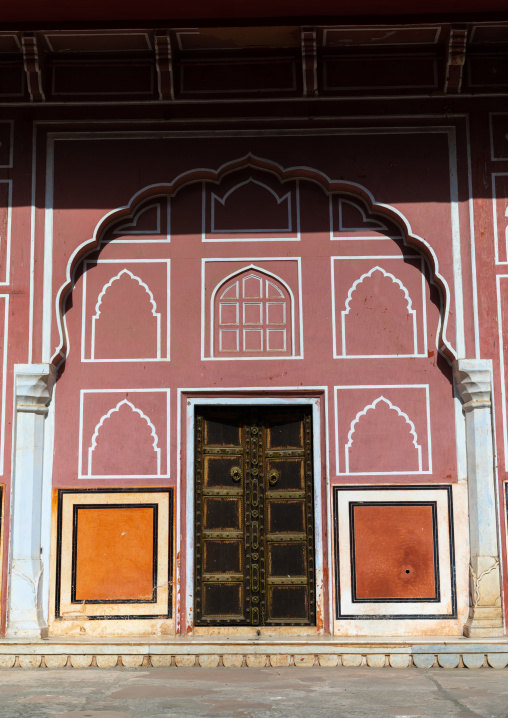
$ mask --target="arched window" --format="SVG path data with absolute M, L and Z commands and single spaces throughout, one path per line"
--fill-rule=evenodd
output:
M 292 323 L 292 298 L 289 288 L 279 279 L 260 270 L 250 268 L 229 278 L 216 288 L 212 302 L 213 331 L 212 336 L 212 357 L 229 357 L 290 356 L 293 352 Z

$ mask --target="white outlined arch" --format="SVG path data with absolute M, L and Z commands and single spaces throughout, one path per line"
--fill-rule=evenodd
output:
M 263 269 L 253 264 L 251 264 L 233 272 L 221 280 L 215 287 L 211 295 L 210 304 L 210 357 L 215 359 L 214 348 L 214 339 L 215 317 L 214 307 L 216 296 L 219 290 L 235 277 L 251 270 L 261 273 L 267 282 L 266 276 L 270 276 L 278 282 L 285 288 L 289 295 L 290 300 L 291 328 L 291 356 L 295 356 L 296 349 L 295 336 L 295 304 L 294 295 L 289 285 L 277 275 L 265 269 Z
M 246 180 L 235 185 L 221 198 L 216 193 L 211 193 L 210 198 L 210 225 L 212 234 L 228 234 L 235 233 L 239 234 L 256 233 L 292 232 L 292 218 L 291 191 L 280 197 L 271 187 L 260 181 L 251 177 Z M 228 198 L 235 192 L 242 187 L 249 184 L 256 184 L 269 192 L 275 199 L 279 206 L 285 201 L 287 202 L 287 227 L 274 229 L 275 228 L 269 228 L 243 229 L 239 228 L 235 229 L 223 230 L 215 228 L 215 203 L 218 202 L 224 207 Z
M 77 268 L 82 260 L 98 248 L 105 233 L 114 220 L 132 216 L 137 206 L 149 198 L 165 194 L 169 197 L 175 196 L 181 188 L 198 183 L 203 184 L 210 182 L 218 185 L 224 177 L 240 169 L 251 168 L 264 171 L 276 177 L 281 183 L 298 180 L 304 180 L 315 184 L 331 195 L 340 194 L 360 198 L 371 213 L 385 215 L 401 227 L 403 245 L 416 249 L 428 262 L 430 273 L 429 281 L 438 288 L 440 299 L 440 312 L 436 340 L 438 352 L 451 364 L 457 357 L 457 353 L 446 337 L 450 308 L 450 289 L 446 280 L 439 270 L 439 261 L 435 251 L 428 242 L 414 232 L 407 218 L 396 208 L 387 204 L 378 202 L 366 187 L 356 182 L 332 179 L 325 173 L 312 167 L 300 165 L 285 168 L 280 163 L 249 153 L 220 165 L 217 169 L 197 168 L 183 172 L 175 177 L 172 182 L 147 185 L 135 193 L 127 204 L 116 208 L 105 214 L 97 224 L 92 237 L 84 241 L 72 252 L 67 263 L 66 277 L 56 293 L 55 304 L 59 342 L 50 360 L 55 367 L 59 367 L 66 359 L 69 347 L 68 331 L 65 319 L 65 307 L 67 298 L 75 285 Z M 43 338 L 43 356 L 51 356 L 51 312 L 49 308 L 52 301 L 51 271 L 45 275 L 43 298 L 43 313 L 48 319 L 45 324 Z M 462 305 L 457 306 L 459 350 L 463 349 L 464 331 L 464 322 Z M 456 288 L 455 298 L 461 298 Z
M 118 235 L 126 234 L 131 235 L 149 235 L 160 234 L 161 230 L 161 222 L 160 203 L 151 203 L 141 208 L 138 213 L 135 214 L 131 221 L 119 225 L 113 230 L 112 234 L 117 236 Z M 138 230 L 137 227 L 139 221 L 142 216 L 155 207 L 156 209 L 156 227 L 152 230 Z
M 103 478 L 93 474 L 92 465 L 93 452 L 96 448 L 98 435 L 103 425 L 113 414 L 118 412 L 123 405 L 128 406 L 133 413 L 137 413 L 146 423 L 150 429 L 153 440 L 153 449 L 156 455 L 157 463 L 157 476 L 161 476 L 161 450 L 158 446 L 158 437 L 153 424 L 145 414 L 127 399 L 123 399 L 112 409 L 102 416 L 95 428 L 92 438 L 90 447 L 88 449 L 88 472 L 87 477 L 91 478 L 96 477 Z M 121 475 L 113 475 L 109 478 L 121 478 Z
M 418 356 L 418 344 L 417 331 L 416 312 L 412 307 L 412 301 L 408 291 L 404 284 L 397 277 L 377 265 L 360 276 L 349 289 L 345 304 L 345 308 L 341 313 L 342 345 L 342 356 L 355 356 L 347 354 L 345 326 L 345 317 L 350 313 L 350 304 L 354 293 L 358 287 L 366 278 L 371 277 L 377 271 L 382 273 L 384 277 L 388 278 L 402 290 L 406 301 L 408 314 L 411 316 L 413 329 L 413 355 L 408 356 Z M 373 357 L 382 355 L 368 354 Z M 396 354 L 392 356 L 400 356 Z
M 338 201 L 338 205 L 339 231 L 350 232 L 356 232 L 364 230 L 377 231 L 377 230 L 384 231 L 388 230 L 387 226 L 377 220 L 372 219 L 368 219 L 364 210 L 360 205 L 348 199 L 339 196 Z M 363 223 L 371 227 L 344 227 L 343 220 L 343 214 L 342 205 L 347 204 L 354 207 L 358 211 L 362 218 Z
M 97 302 L 95 306 L 95 313 L 92 319 L 91 348 L 91 360 L 95 360 L 95 334 L 96 322 L 100 317 L 102 301 L 106 293 L 111 286 L 124 275 L 128 275 L 133 280 L 134 280 L 144 289 L 148 296 L 152 307 L 152 316 L 155 316 L 157 327 L 157 341 L 156 358 L 161 360 L 161 314 L 157 312 L 157 307 L 152 293 L 147 284 L 129 270 L 125 268 L 109 280 L 103 287 L 98 296 Z M 136 358 L 128 358 L 132 360 L 147 358 L 145 357 L 138 357 Z
M 381 395 L 364 409 L 357 413 L 355 418 L 351 423 L 348 435 L 348 441 L 345 447 L 345 473 L 350 474 L 367 473 L 365 472 L 350 472 L 349 467 L 349 451 L 353 443 L 353 437 L 358 423 L 370 410 L 374 410 L 380 402 L 385 403 L 390 410 L 394 410 L 398 415 L 404 419 L 409 428 L 410 433 L 413 438 L 413 444 L 417 451 L 418 459 L 418 473 L 422 473 L 422 448 L 418 441 L 416 430 L 414 424 L 405 412 Z M 393 474 L 402 473 L 414 473 L 409 471 L 400 472 L 394 471 Z

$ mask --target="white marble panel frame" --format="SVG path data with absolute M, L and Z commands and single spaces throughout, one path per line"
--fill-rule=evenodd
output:
M 80 389 L 79 437 L 78 456 L 78 479 L 112 479 L 116 480 L 165 479 L 170 478 L 170 390 L 161 388 L 147 388 L 145 389 L 122 388 L 118 389 Z M 84 465 L 85 457 L 89 459 L 89 447 L 85 449 L 83 436 L 84 426 L 84 403 L 85 395 L 104 394 L 129 395 L 138 393 L 148 394 L 153 393 L 164 394 L 166 399 L 166 437 L 155 434 L 158 448 L 162 455 L 162 446 L 165 450 L 165 458 L 166 472 L 160 470 L 158 474 L 137 476 L 138 475 L 100 475 L 90 473 L 90 467 L 89 460 Z M 118 402 L 114 401 L 110 413 L 124 401 Z M 106 416 L 105 414 L 96 425 L 96 431 Z M 159 453 L 159 468 L 163 458 Z M 155 433 L 155 428 L 147 418 Z M 135 405 L 135 398 L 131 402 Z
M 386 476 L 432 474 L 432 455 L 429 384 L 404 384 L 394 385 L 364 385 L 334 386 L 335 435 L 335 467 L 337 476 Z M 378 393 L 376 399 L 383 398 L 389 401 L 389 397 L 384 396 L 388 390 L 410 389 L 414 391 L 422 391 L 425 395 L 427 452 L 422 454 L 419 463 L 420 471 L 366 472 L 348 472 L 347 453 L 350 435 L 340 437 L 339 432 L 338 420 L 340 408 L 339 391 L 349 391 L 374 390 Z M 366 401 L 364 408 L 356 416 L 350 426 L 350 431 L 361 413 L 370 405 L 371 401 Z M 418 441 L 417 433 L 414 431 L 415 445 L 421 446 L 421 441 Z M 406 418 L 408 424 L 414 426 L 410 417 L 401 412 Z M 422 465 L 427 465 L 429 469 L 423 469 Z M 339 470 L 344 463 L 344 471 Z M 394 404 L 391 408 L 398 409 Z
M 294 204 L 292 200 L 292 190 L 280 197 L 271 187 L 253 178 L 238 183 L 227 192 L 222 199 L 210 190 L 205 182 L 202 186 L 202 242 L 260 242 L 283 241 L 301 241 L 300 218 L 300 181 L 295 179 Z M 228 196 L 235 190 L 250 182 L 255 183 L 266 188 L 277 200 L 279 204 L 287 198 L 288 202 L 288 228 L 284 230 L 270 228 L 257 230 L 240 229 L 234 230 L 214 230 L 215 217 L 214 202 L 218 201 L 224 204 Z M 296 215 L 295 220 L 296 227 L 293 228 L 293 211 Z M 231 237 L 216 237 L 212 235 L 231 235 Z M 207 214 L 209 202 L 210 206 L 209 217 L 209 224 Z M 211 231 L 207 231 L 208 223 Z M 260 235 L 254 238 L 253 234 Z M 207 192 L 210 193 L 207 199 Z
M 183 436 L 186 443 L 186 464 L 183 465 L 181 451 L 179 455 L 177 476 L 176 539 L 176 555 L 180 555 L 182 530 L 186 544 L 186 566 L 178 566 L 174 584 L 183 587 L 177 597 L 177 630 L 185 634 L 193 627 L 194 573 L 194 451 L 195 407 L 204 405 L 221 406 L 233 405 L 260 406 L 282 406 L 311 405 L 313 418 L 313 453 L 314 484 L 316 599 L 317 612 L 324 616 L 327 609 L 331 627 L 333 623 L 333 612 L 332 601 L 325 607 L 324 584 L 325 580 L 323 559 L 325 546 L 331 558 L 331 530 L 326 531 L 327 526 L 331 527 L 331 509 L 330 500 L 327 440 L 328 430 L 328 387 L 277 387 L 275 391 L 261 387 L 207 388 L 197 389 L 178 388 L 177 393 L 178 399 L 177 422 L 177 446 L 181 445 Z M 324 396 L 320 398 L 309 396 L 283 397 L 279 392 L 323 392 Z M 186 510 L 184 515 L 178 501 L 184 489 L 186 493 Z M 328 570 L 328 596 L 332 596 L 332 572 Z M 322 475 L 322 450 L 326 458 L 326 477 Z M 181 626 L 181 607 L 178 603 L 185 600 L 185 615 Z M 321 415 L 324 410 L 325 436 L 321 436 Z M 326 506 L 322 500 L 322 481 L 326 484 Z M 182 410 L 182 395 L 186 395 L 185 409 Z M 185 490 L 182 486 L 182 477 L 185 477 Z M 245 392 L 251 396 L 245 397 Z
M 81 345 L 81 361 L 87 363 L 122 363 L 157 362 L 170 361 L 170 259 L 97 259 L 84 261 L 82 304 Z M 161 312 L 154 313 L 157 319 L 157 336 L 158 356 L 145 358 L 126 358 L 106 359 L 94 358 L 95 320 L 98 316 L 92 316 L 91 358 L 87 358 L 85 350 L 86 342 L 86 324 L 89 319 L 89 314 L 95 314 L 87 311 L 87 272 L 89 267 L 98 264 L 124 265 L 139 264 L 157 263 L 166 265 L 166 305 L 165 309 L 166 317 L 166 345 L 163 350 L 161 339 Z M 133 277 L 146 287 L 145 283 L 135 276 Z M 147 294 L 152 295 L 151 291 L 147 287 Z M 153 295 L 151 299 L 153 304 Z
M 457 618 L 457 603 L 455 579 L 455 555 L 452 486 L 435 484 L 428 486 L 334 487 L 335 541 L 335 559 L 336 619 L 369 619 L 373 620 L 424 619 Z M 350 503 L 367 502 L 372 503 L 399 503 L 403 505 L 434 502 L 437 510 L 437 555 L 439 567 L 438 585 L 436 586 L 438 599 L 415 601 L 404 600 L 359 602 L 353 600 L 352 583 L 351 548 L 349 507 Z
M 291 304 L 291 336 L 293 354 L 291 356 L 281 355 L 285 360 L 292 359 L 304 359 L 303 342 L 302 280 L 301 273 L 301 257 L 279 257 L 243 258 L 202 258 L 202 280 L 201 290 L 202 294 L 201 311 L 201 361 L 251 361 L 272 360 L 277 358 L 276 354 L 272 356 L 256 357 L 219 357 L 213 356 L 214 352 L 213 344 L 214 338 L 214 302 L 217 291 L 227 280 L 244 271 L 250 269 L 275 278 L 285 286 L 290 296 Z M 285 281 L 272 272 L 260 266 L 256 266 L 253 262 L 278 262 L 297 262 L 298 286 L 298 304 L 299 324 L 296 328 L 295 315 L 296 301 L 292 290 Z M 208 310 L 206 295 L 206 264 L 212 262 L 229 262 L 246 263 L 243 267 L 220 280 L 219 284 L 213 289 Z M 209 320 L 209 337 L 210 343 L 209 356 L 206 352 L 206 324 Z M 299 337 L 299 350 L 296 354 L 296 335 L 298 331 Z
M 171 618 L 172 610 L 172 556 L 171 545 L 173 540 L 172 531 L 172 512 L 173 504 L 171 488 L 161 489 L 138 488 L 132 489 L 70 490 L 59 490 L 57 540 L 57 560 L 55 600 L 55 618 L 78 621 L 82 620 L 119 619 Z M 72 564 L 73 552 L 77 549 L 74 545 L 75 531 L 73 520 L 74 506 L 86 507 L 103 506 L 122 506 L 133 508 L 147 504 L 157 505 L 156 544 L 157 550 L 155 602 L 137 602 L 133 600 L 72 602 Z
M 331 256 L 332 320 L 333 355 L 335 359 L 348 358 L 395 358 L 428 357 L 428 336 L 426 290 L 426 270 L 425 261 L 422 256 L 406 255 L 382 256 Z M 423 336 L 423 344 L 422 351 L 418 353 L 418 346 L 421 342 L 418 330 L 418 317 L 414 310 L 408 310 L 413 312 L 413 325 L 415 352 L 411 354 L 403 354 L 383 355 L 379 354 L 359 355 L 347 354 L 345 346 L 345 312 L 341 310 L 341 338 L 340 345 L 342 350 L 339 354 L 338 348 L 337 327 L 337 316 L 335 294 L 335 262 L 347 260 L 375 262 L 379 260 L 381 264 L 380 268 L 383 273 L 394 277 L 390 272 L 386 272 L 382 266 L 382 260 L 399 260 L 420 260 L 422 301 L 421 332 Z M 407 294 L 407 290 L 401 282 L 401 286 Z M 367 276 L 368 272 L 361 276 Z M 400 282 L 396 277 L 395 281 Z

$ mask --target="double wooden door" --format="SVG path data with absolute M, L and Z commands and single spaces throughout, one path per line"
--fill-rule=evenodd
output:
M 310 407 L 284 408 L 230 406 L 226 408 L 198 407 L 196 412 L 195 463 L 195 623 L 202 626 L 225 625 L 315 625 L 315 559 L 313 493 L 312 418 Z

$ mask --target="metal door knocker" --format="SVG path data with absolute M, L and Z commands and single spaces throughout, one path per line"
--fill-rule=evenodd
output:
M 269 470 L 267 477 L 268 477 L 268 481 L 271 486 L 275 485 L 279 479 L 280 475 L 278 471 L 273 468 Z
M 233 467 L 232 466 L 230 473 L 233 480 L 233 481 L 238 482 L 241 480 L 242 475 L 241 468 L 237 466 Z

